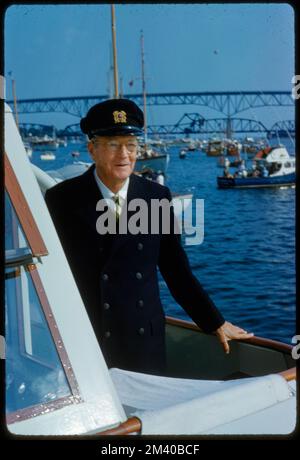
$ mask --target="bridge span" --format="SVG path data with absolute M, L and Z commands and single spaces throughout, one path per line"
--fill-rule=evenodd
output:
M 217 111 L 227 117 L 231 117 L 241 112 L 251 109 L 269 106 L 280 107 L 293 107 L 295 104 L 291 91 L 264 91 L 226 91 L 204 92 L 166 93 L 153 93 L 147 94 L 147 106 L 153 106 L 190 105 L 206 107 Z M 59 112 L 64 113 L 78 117 L 82 117 L 91 106 L 108 98 L 107 95 L 93 96 L 57 97 L 33 99 L 20 99 L 18 102 L 18 114 L 48 113 L 51 112 Z M 143 106 L 143 94 L 125 94 L 124 98 L 130 98 L 140 106 Z M 13 101 L 9 100 L 8 103 L 13 109 Z

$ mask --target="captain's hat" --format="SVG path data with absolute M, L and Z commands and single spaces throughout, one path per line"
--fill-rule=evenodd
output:
M 144 121 L 144 116 L 142 110 L 132 101 L 128 99 L 110 99 L 92 106 L 87 113 L 86 117 L 82 118 L 80 122 L 80 126 L 83 133 L 88 135 L 90 139 L 95 136 L 141 135 L 143 133 Z

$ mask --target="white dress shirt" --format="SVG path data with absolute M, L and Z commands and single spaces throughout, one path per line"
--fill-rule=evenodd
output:
M 119 201 L 121 209 L 123 207 L 122 206 L 126 200 L 127 196 L 128 189 L 129 183 L 129 176 L 126 180 L 124 184 L 120 190 L 116 193 L 112 192 L 101 180 L 98 175 L 95 168 L 94 172 L 94 176 L 97 184 L 101 192 L 109 207 L 115 212 L 116 212 L 116 205 L 114 201 L 114 198 L 117 194 L 119 197 Z

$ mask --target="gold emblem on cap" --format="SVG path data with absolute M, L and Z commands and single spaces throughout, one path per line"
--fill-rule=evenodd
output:
M 113 114 L 114 118 L 114 122 L 117 123 L 126 123 L 127 119 L 127 116 L 125 111 L 114 111 Z

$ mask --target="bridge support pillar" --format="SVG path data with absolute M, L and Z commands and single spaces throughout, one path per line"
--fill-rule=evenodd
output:
M 229 117 L 227 118 L 226 129 L 226 135 L 227 139 L 231 139 L 233 133 L 232 129 L 232 125 L 231 118 Z

